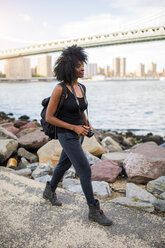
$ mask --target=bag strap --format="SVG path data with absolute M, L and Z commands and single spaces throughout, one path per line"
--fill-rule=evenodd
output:
M 67 93 L 67 89 L 65 83 L 63 82 L 62 82 L 57 85 L 61 85 L 63 90 L 62 91 L 61 97 L 60 100 L 56 113 L 56 115 L 58 115 L 62 107 Z
M 83 126 L 83 121 L 82 114 L 80 108 L 79 102 L 74 89 L 73 85 L 71 84 L 72 91 L 74 95 L 77 105 L 78 105 L 80 117 L 82 124 Z M 80 84 L 78 83 L 79 86 L 82 92 L 85 102 L 87 103 L 86 97 L 84 93 L 84 90 Z M 89 127 L 88 113 L 88 108 L 86 109 L 87 113 L 87 121 Z

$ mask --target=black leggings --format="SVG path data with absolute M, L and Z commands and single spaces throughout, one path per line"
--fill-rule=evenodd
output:
M 51 186 L 54 190 L 56 189 L 59 182 L 62 178 L 64 174 L 71 166 L 72 163 L 80 179 L 81 186 L 85 195 L 88 204 L 95 204 L 95 201 L 92 187 L 91 178 L 91 169 L 88 161 L 85 155 L 80 142 L 80 138 L 84 137 L 80 136 L 73 131 L 67 130 L 65 129 L 63 133 L 58 133 L 58 138 L 61 145 L 63 149 L 58 163 L 55 168 L 54 171 L 52 178 L 50 182 Z

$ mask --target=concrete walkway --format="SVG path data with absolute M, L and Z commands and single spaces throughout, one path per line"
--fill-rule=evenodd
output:
M 45 185 L 30 179 L 20 176 L 15 175 L 8 170 L 0 166 L 0 248 L 136 248 L 165 248 L 165 218 L 156 216 L 152 214 L 142 212 L 124 207 L 117 206 L 107 201 L 101 201 L 101 206 L 105 213 L 114 220 L 114 225 L 109 227 L 105 227 L 89 221 L 87 217 L 88 209 L 84 197 L 80 195 L 69 192 L 59 188 L 57 194 L 63 203 L 62 207 L 51 206 L 47 201 L 42 198 L 42 193 L 44 189 Z

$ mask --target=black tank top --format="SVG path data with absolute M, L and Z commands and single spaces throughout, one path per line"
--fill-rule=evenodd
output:
M 70 124 L 77 125 L 82 125 L 83 116 L 82 119 L 81 121 L 81 119 L 78 105 L 77 104 L 74 96 L 72 92 L 66 87 L 67 89 L 67 97 L 64 101 L 63 105 L 58 116 L 59 119 Z M 87 104 L 85 101 L 84 97 L 78 98 L 80 97 L 77 97 L 79 102 L 81 112 L 85 111 L 86 108 L 87 110 Z M 64 129 L 60 127 L 57 127 L 57 132 L 65 131 L 64 130 Z M 82 84 L 80 85 L 84 88 L 84 92 L 86 92 L 86 89 L 84 85 Z M 83 123 L 84 125 L 84 120 Z

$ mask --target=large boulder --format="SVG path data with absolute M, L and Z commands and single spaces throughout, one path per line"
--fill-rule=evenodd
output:
M 15 152 L 18 146 L 18 144 L 17 140 L 11 139 L 0 139 L 0 164 L 7 160 L 11 155 L 14 151 Z
M 20 130 L 30 128 L 37 128 L 38 126 L 36 122 L 29 122 L 26 124 L 21 126 L 20 129 Z
M 108 148 L 109 152 L 113 152 L 122 151 L 122 149 L 118 143 L 109 136 L 108 136 L 104 138 L 101 143 L 104 147 Z
M 104 149 L 102 147 L 98 142 L 95 137 L 96 136 L 91 136 L 93 137 L 89 138 L 85 136 L 84 141 L 82 145 L 83 149 L 85 150 L 83 151 L 87 151 L 89 152 L 95 156 L 99 156 L 98 157 L 104 153 Z
M 120 164 L 122 164 L 125 159 L 127 158 L 129 153 L 125 152 L 109 152 L 111 153 L 106 153 L 101 156 L 102 161 L 103 160 L 108 160 L 106 159 L 112 160 L 119 163 Z
M 1 126 L 0 127 L 0 139 L 12 139 L 17 140 L 17 137 L 12 133 L 8 131 L 4 128 Z
M 105 197 L 109 197 L 111 194 L 111 189 L 108 183 L 104 182 L 99 182 L 93 181 L 92 184 L 94 194 L 100 196 Z M 63 188 L 70 191 L 80 194 L 83 194 L 82 188 L 80 182 L 80 180 L 74 179 L 70 179 L 70 178 L 68 179 L 64 178 L 62 184 Z
M 51 175 L 53 173 L 54 167 L 51 163 L 46 163 L 48 164 L 41 164 L 33 171 L 31 176 L 33 177 L 31 178 L 35 178 L 33 179 L 46 175 Z M 28 169 L 30 169 L 29 167 Z
M 128 156 L 124 161 L 124 166 L 127 174 L 130 181 L 137 183 L 146 183 L 149 181 L 165 175 L 165 155 L 164 148 L 147 144 L 141 144 L 131 152 Z
M 26 158 L 30 163 L 33 163 L 38 161 L 38 159 L 37 155 L 36 155 L 32 153 L 31 153 L 24 148 L 23 149 L 22 147 L 18 149 L 18 156 Z
M 152 194 L 148 192 L 144 189 L 132 183 L 127 183 L 126 186 L 126 197 L 130 198 L 136 201 L 138 200 L 139 201 L 148 202 L 152 203 L 152 201 L 156 199 Z
M 24 128 L 26 129 L 21 129 L 21 131 L 19 131 L 16 135 L 19 139 L 20 137 L 25 135 L 29 133 L 30 133 L 34 132 L 41 129 L 39 128 Z
M 49 137 L 44 134 L 45 133 L 39 130 L 37 130 L 33 132 L 20 137 L 18 140 L 20 146 L 25 148 L 26 149 L 37 149 L 41 147 L 48 142 L 49 138 Z
M 86 150 L 85 154 L 90 165 L 92 165 L 96 163 L 97 162 L 101 161 L 102 160 L 97 157 L 93 155 L 87 151 Z
M 62 148 L 58 140 L 52 140 L 50 141 L 40 148 L 37 152 L 37 154 L 39 158 L 39 163 L 44 163 L 51 162 L 55 167 L 58 162 L 62 149 Z
M 105 161 L 98 162 L 94 164 L 91 168 L 92 172 L 92 180 L 95 181 L 104 181 L 113 183 L 116 179 L 119 174 L 122 170 L 118 165 L 117 163 L 111 160 L 103 160 Z
M 150 193 L 160 194 L 164 192 L 165 192 L 165 176 L 162 176 L 158 178 L 149 182 L 148 181 L 147 187 L 147 191 L 152 192 Z
M 17 128 L 15 127 L 13 122 L 6 122 L 2 124 L 1 123 L 1 127 L 5 128 L 5 129 L 15 135 L 19 132 L 19 128 Z
M 30 168 L 25 168 L 18 170 L 14 170 L 13 173 L 17 175 L 28 177 L 32 175 L 31 174 L 32 172 Z

